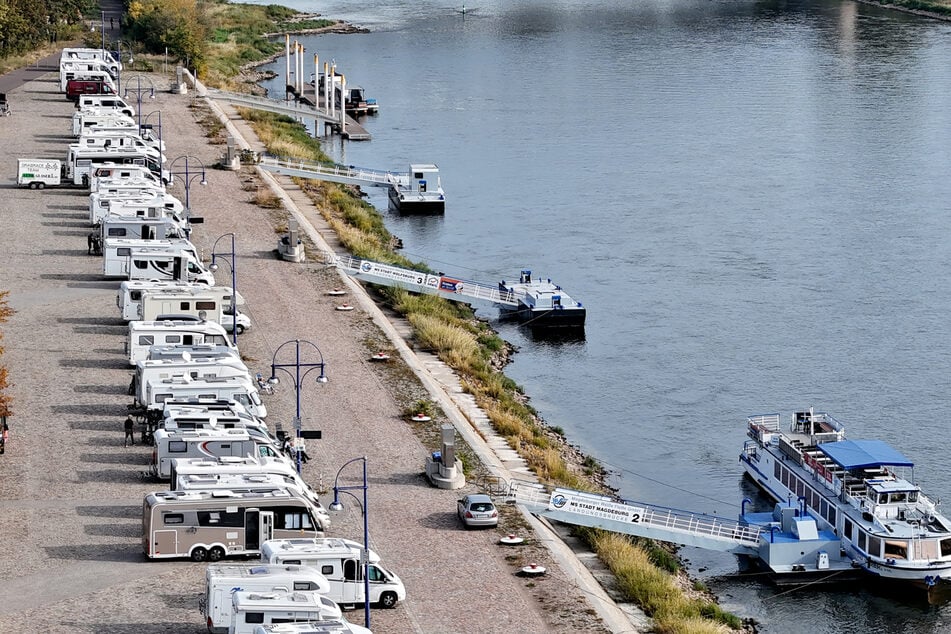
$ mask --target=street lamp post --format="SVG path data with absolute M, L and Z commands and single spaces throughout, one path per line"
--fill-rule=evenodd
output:
M 139 135 L 142 136 L 143 131 L 146 129 L 152 129 L 152 127 L 149 123 L 149 118 L 153 115 L 158 114 L 158 138 L 159 146 L 158 148 L 160 153 L 164 153 L 164 144 L 162 136 L 162 114 L 160 110 L 156 110 L 145 115 L 144 122 L 139 124 Z
M 142 95 L 148 92 L 150 100 L 155 98 L 155 89 L 151 79 L 139 75 L 135 75 L 127 80 L 127 86 L 123 94 L 127 97 L 130 92 L 136 94 L 137 98 L 137 109 L 136 111 L 139 125 L 141 125 L 141 113 Z M 137 87 L 133 88 L 128 85 L 134 79 Z
M 171 175 L 183 176 L 186 198 L 185 205 L 186 221 L 190 221 L 191 214 L 190 207 L 190 187 L 192 180 L 197 177 L 201 177 L 199 184 L 203 186 L 207 185 L 205 174 L 205 166 L 201 160 L 193 156 L 184 155 L 175 158 L 169 166 L 169 171 Z M 183 164 L 177 172 L 176 168 L 181 160 Z M 194 162 L 200 166 L 200 172 L 195 169 Z
M 368 518 L 368 500 L 367 459 L 365 455 L 348 461 L 342 465 L 335 476 L 333 488 L 334 494 L 334 499 L 329 508 L 333 511 L 339 511 L 343 510 L 343 505 L 339 500 L 339 493 L 344 492 L 354 497 L 350 490 L 363 490 L 363 495 L 362 511 L 364 523 L 364 545 L 362 556 L 365 596 L 364 600 L 365 614 L 365 627 L 369 629 L 371 625 L 370 608 L 369 565 L 369 541 Z M 358 461 L 362 461 L 363 471 L 363 485 L 352 485 L 338 486 L 338 480 L 341 472 L 349 465 Z
M 212 263 L 210 268 L 213 272 L 218 270 L 217 259 L 222 259 L 230 265 L 232 280 L 231 310 L 233 321 L 232 339 L 235 346 L 237 346 L 237 338 L 238 334 L 237 321 L 237 303 L 236 272 L 235 261 L 236 257 L 235 246 L 235 234 L 232 232 L 221 235 L 217 238 L 212 248 Z M 231 247 L 230 256 L 225 255 L 216 251 L 219 242 L 222 238 L 230 236 L 231 242 Z
M 293 379 L 296 393 L 296 416 L 294 422 L 297 441 L 299 445 L 297 449 L 297 469 L 300 474 L 302 470 L 302 453 L 300 446 L 302 439 L 301 396 L 301 390 L 303 386 L 303 381 L 312 370 L 319 369 L 320 373 L 316 380 L 318 384 L 327 382 L 328 380 L 324 372 L 325 364 L 320 350 L 313 342 L 297 339 L 285 342 L 278 347 L 272 358 L 270 383 L 275 384 L 279 382 L 276 372 L 282 370 Z M 278 363 L 277 358 L 283 348 L 292 343 L 295 347 L 295 363 Z M 301 363 L 301 348 L 302 344 L 310 347 L 318 356 L 320 362 Z M 295 368 L 293 375 L 289 368 Z M 302 375 L 301 368 L 306 368 Z
M 122 39 L 114 41 L 116 57 L 117 87 L 117 94 L 122 92 L 121 84 L 122 48 L 123 43 L 128 48 L 129 54 L 128 62 L 131 66 L 134 62 L 133 53 L 131 45 Z M 154 89 L 153 91 L 153 98 L 154 96 Z

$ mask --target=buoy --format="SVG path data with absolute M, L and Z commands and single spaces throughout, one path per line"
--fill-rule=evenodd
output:
M 337 305 L 336 310 L 341 311 L 351 311 L 355 308 L 354 307 L 348 304 Z
M 327 291 L 326 295 L 333 296 L 341 296 L 346 294 L 346 291 L 338 288 L 334 288 L 333 290 Z
M 539 576 L 545 574 L 546 568 L 535 563 L 532 563 L 520 569 L 524 576 Z
M 516 545 L 524 543 L 524 538 L 516 536 L 515 534 L 509 534 L 499 539 L 499 543 L 505 545 Z

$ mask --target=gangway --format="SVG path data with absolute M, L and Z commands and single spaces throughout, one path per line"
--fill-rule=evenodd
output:
M 534 327 L 570 326 L 583 327 L 585 309 L 549 280 L 533 280 L 530 271 L 522 271 L 520 284 L 507 284 L 503 281 L 495 285 L 443 274 L 434 274 L 358 258 L 347 254 L 325 253 L 327 264 L 335 265 L 349 275 L 371 283 L 387 286 L 399 286 L 411 292 L 437 295 L 449 300 L 471 304 L 475 303 L 497 307 L 504 315 L 513 315 Z M 546 298 L 558 304 L 543 303 Z M 558 289 L 556 295 L 548 289 Z
M 263 169 L 278 174 L 334 182 L 349 185 L 383 187 L 387 188 L 391 206 L 403 213 L 445 213 L 445 196 L 441 186 L 438 167 L 433 164 L 410 164 L 408 172 L 385 171 L 334 164 L 323 164 L 311 161 L 266 155 L 257 156 L 257 164 Z
M 745 555 L 757 556 L 762 528 L 711 515 L 694 513 L 563 488 L 553 488 L 529 481 L 511 481 L 510 493 L 515 502 L 535 514 L 569 524 L 585 526 L 706 549 Z
M 840 538 L 832 532 L 818 530 L 815 518 L 807 514 L 805 504 L 800 501 L 779 502 L 770 513 L 746 512 L 745 503 L 738 520 L 626 500 L 616 497 L 546 485 L 535 482 L 514 480 L 509 483 L 507 498 L 534 514 L 568 524 L 602 529 L 614 532 L 711 550 L 749 556 L 761 562 L 772 574 L 773 580 L 788 583 L 818 582 L 834 578 L 842 580 L 842 575 L 856 571 L 841 549 Z

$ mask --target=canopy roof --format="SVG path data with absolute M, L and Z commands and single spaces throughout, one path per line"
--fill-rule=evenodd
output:
M 914 463 L 883 441 L 875 440 L 845 440 L 819 444 L 818 448 L 832 460 L 845 469 L 867 468 L 883 466 L 913 467 Z

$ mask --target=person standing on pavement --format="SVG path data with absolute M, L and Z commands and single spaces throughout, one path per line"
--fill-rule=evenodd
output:
M 127 417 L 124 423 L 124 430 L 125 434 L 124 441 L 124 446 L 134 445 L 134 424 L 131 416 L 127 416 Z

